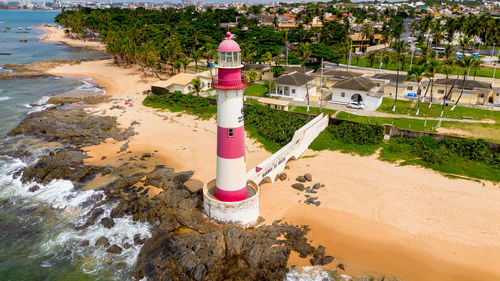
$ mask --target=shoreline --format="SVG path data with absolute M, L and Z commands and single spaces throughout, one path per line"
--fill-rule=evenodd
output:
M 413 166 L 401 167 L 369 157 L 363 157 L 327 151 L 315 152 L 307 151 L 304 155 L 317 155 L 312 158 L 303 158 L 289 163 L 290 169 L 285 171 L 291 180 L 261 185 L 261 214 L 268 223 L 281 218 L 290 223 L 310 225 L 311 231 L 308 236 L 315 245 L 325 245 L 328 253 L 336 257 L 335 263 L 344 262 L 348 273 L 356 273 L 368 270 L 384 274 L 390 274 L 412 281 L 452 278 L 449 280 L 491 280 L 500 278 L 500 269 L 495 268 L 495 261 L 500 260 L 500 243 L 497 238 L 500 221 L 496 216 L 500 210 L 497 203 L 500 198 L 498 187 L 489 182 L 480 183 L 457 179 L 449 179 L 431 170 Z M 195 170 L 194 178 L 207 182 L 215 177 L 215 120 L 199 120 L 190 115 L 159 111 L 142 106 L 143 93 L 156 78 L 144 78 L 137 68 L 120 68 L 114 65 L 110 59 L 56 67 L 48 72 L 55 75 L 79 77 L 90 77 L 112 97 L 122 98 L 133 95 L 135 105 L 124 110 L 111 110 L 113 103 L 103 103 L 87 109 L 95 114 L 116 116 L 123 128 L 135 121 L 140 122 L 136 129 L 137 134 L 131 138 L 129 149 L 135 153 L 148 152 L 158 150 L 157 156 L 177 171 Z M 312 183 L 320 182 L 326 185 L 317 195 L 322 204 L 319 208 L 297 202 L 305 198 L 290 187 L 297 175 L 310 171 L 314 177 Z M 93 157 L 86 163 L 97 163 L 104 156 L 108 157 L 105 162 L 117 156 L 116 152 L 123 143 L 115 142 L 85 148 L 88 155 Z M 247 137 L 247 170 L 271 155 Z
M 40 37 L 39 41 L 49 43 L 62 44 L 71 47 L 77 47 L 91 50 L 100 51 L 106 51 L 105 45 L 100 42 L 90 41 L 84 41 L 77 39 L 68 38 L 64 31 L 65 29 L 40 25 L 33 28 L 45 31 L 46 33 Z

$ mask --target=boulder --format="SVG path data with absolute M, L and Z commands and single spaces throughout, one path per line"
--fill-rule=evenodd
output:
M 81 230 L 85 229 L 90 226 L 95 224 L 95 222 L 104 212 L 105 211 L 101 208 L 95 208 L 93 209 L 83 216 L 84 220 L 85 221 L 81 224 L 77 224 L 75 227 L 76 230 Z
M 283 172 L 283 173 L 280 174 L 279 177 L 280 180 L 283 181 L 287 179 L 287 174 Z
M 317 184 L 314 184 L 312 188 L 317 190 L 321 188 L 321 184 L 319 183 L 315 183 Z
M 312 180 L 312 175 L 308 173 L 307 172 L 304 176 L 305 179 L 309 182 L 313 181 Z
M 306 177 L 300 176 L 299 175 L 296 179 L 296 181 L 301 182 L 303 183 L 307 181 L 305 178 Z
M 96 241 L 95 246 L 98 247 L 105 247 L 109 246 L 109 241 L 106 237 L 102 236 Z
M 78 245 L 78 246 L 83 248 L 84 247 L 88 247 L 90 244 L 89 240 L 82 240 Z
M 300 191 L 304 191 L 305 187 L 304 188 L 304 184 L 300 183 L 296 183 L 291 185 L 294 189 L 296 189 Z
M 104 227 L 109 229 L 115 226 L 115 224 L 114 220 L 110 217 L 106 217 L 102 219 L 101 218 L 100 224 L 104 226 Z
M 34 185 L 29 188 L 29 192 L 34 192 L 40 189 L 40 186 L 38 185 Z
M 106 251 L 113 254 L 121 254 L 123 250 L 121 247 L 115 244 L 113 244 L 113 245 L 109 247 Z

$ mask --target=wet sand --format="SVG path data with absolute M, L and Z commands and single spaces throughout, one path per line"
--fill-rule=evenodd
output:
M 500 269 L 497 265 L 500 260 L 500 188 L 488 182 L 482 183 L 464 180 L 447 178 L 431 170 L 411 166 L 399 167 L 395 164 L 379 161 L 375 156 L 363 157 L 327 151 L 316 153 L 309 151 L 305 155 L 317 155 L 311 158 L 303 158 L 289 163 L 290 169 L 285 171 L 291 179 L 261 186 L 261 214 L 268 223 L 281 218 L 296 224 L 307 224 L 312 229 L 308 237 L 318 244 L 326 246 L 328 253 L 336 257 L 333 268 L 340 262 L 344 263 L 348 273 L 368 271 L 394 275 L 406 280 L 500 280 Z M 136 154 L 152 152 L 167 166 L 180 170 L 195 170 L 194 178 L 207 182 L 215 177 L 216 141 L 216 120 L 200 120 L 190 115 L 158 111 L 142 106 L 143 92 L 157 79 L 152 77 L 144 78 L 139 68 L 120 68 L 114 65 L 110 59 L 57 67 L 49 72 L 56 75 L 91 77 L 113 97 L 124 98 L 131 95 L 134 99 L 135 106 L 122 109 L 110 109 L 115 105 L 125 106 L 123 100 L 119 100 L 118 104 L 108 103 L 89 108 L 93 113 L 117 116 L 120 125 L 127 127 L 134 121 L 140 122 L 133 127 L 138 134 L 130 139 L 128 150 Z M 313 176 L 313 183 L 320 182 L 327 185 L 315 195 L 322 204 L 318 207 L 303 204 L 305 193 L 290 188 L 296 177 L 309 171 Z M 88 148 L 89 162 L 97 163 L 118 157 L 122 142 L 109 142 Z M 270 155 L 247 137 L 246 149 L 247 171 Z M 299 265 L 304 261 L 296 261 Z

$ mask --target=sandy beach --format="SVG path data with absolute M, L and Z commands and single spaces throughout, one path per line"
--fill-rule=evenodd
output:
M 55 43 L 62 44 L 73 47 L 80 47 L 93 50 L 104 51 L 106 50 L 105 45 L 99 42 L 89 41 L 84 41 L 67 37 L 64 31 L 65 29 L 55 27 L 43 26 L 36 26 L 37 30 L 38 28 L 47 32 L 41 39 L 40 41 L 50 43 Z
M 268 224 L 280 218 L 295 224 L 308 224 L 311 229 L 309 236 L 314 244 L 326 246 L 327 252 L 336 257 L 334 264 L 344 263 L 348 274 L 366 271 L 393 275 L 409 281 L 432 280 L 500 280 L 500 269 L 497 265 L 500 260 L 500 188 L 489 182 L 479 182 L 447 178 L 431 170 L 412 166 L 399 167 L 395 164 L 379 161 L 376 156 L 364 157 L 327 151 L 317 152 L 308 151 L 304 154 L 312 156 L 289 162 L 288 180 L 262 185 L 260 202 L 261 214 Z M 216 141 L 216 123 L 215 119 L 201 120 L 191 115 L 159 111 L 142 106 L 143 94 L 157 78 L 150 77 L 144 78 L 140 68 L 121 68 L 114 65 L 112 59 L 59 66 L 48 72 L 55 75 L 93 78 L 112 97 L 119 98 L 118 103 L 104 103 L 87 109 L 97 114 L 116 116 L 123 127 L 128 127 L 134 121 L 141 123 L 134 126 L 136 134 L 130 139 L 128 150 L 136 154 L 153 153 L 164 165 L 180 170 L 195 170 L 194 178 L 207 182 L 215 177 Z M 296 177 L 308 172 L 313 176 L 312 184 L 319 182 L 326 186 L 318 192 L 319 207 L 304 204 L 305 194 L 290 187 Z M 118 152 L 123 142 L 109 142 L 88 148 L 89 163 L 101 163 L 123 156 Z M 247 171 L 270 155 L 253 140 L 247 138 L 246 145 Z M 50 32 L 46 39 L 73 44 L 65 38 L 62 30 L 56 29 L 57 34 Z M 122 99 L 130 95 L 134 100 L 134 107 L 125 106 Z M 92 46 L 96 42 L 85 42 L 77 41 L 80 46 Z M 291 263 L 301 265 L 302 261 L 292 259 Z M 118 104 L 124 109 L 110 109 Z

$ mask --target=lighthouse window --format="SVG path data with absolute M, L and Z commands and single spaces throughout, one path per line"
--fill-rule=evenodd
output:
M 225 52 L 219 52 L 219 65 L 223 67 L 225 66 L 226 54 Z
M 237 67 L 238 66 L 241 64 L 240 59 L 240 53 L 241 52 L 237 51 L 235 52 L 234 53 L 234 63 Z
M 233 56 L 232 52 L 228 52 L 230 53 L 227 53 L 226 60 L 227 58 L 227 66 L 233 66 Z
M 228 137 L 233 137 L 233 129 L 228 129 Z

